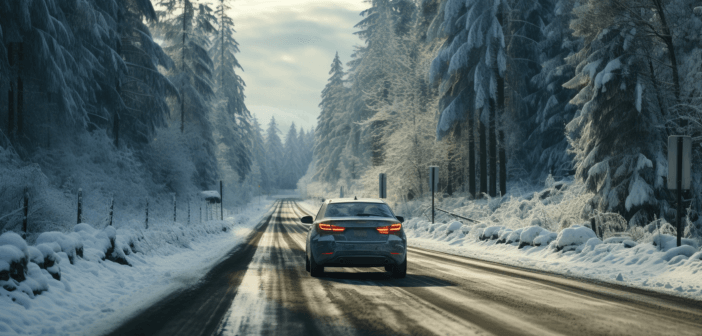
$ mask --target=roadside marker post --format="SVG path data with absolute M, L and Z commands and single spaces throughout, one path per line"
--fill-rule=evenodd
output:
M 682 223 L 682 190 L 690 190 L 691 178 L 691 148 L 692 142 L 690 136 L 682 136 L 676 135 L 668 137 L 668 189 L 677 191 L 676 197 L 677 201 L 676 218 L 677 246 L 681 246 L 681 242 L 683 230 Z
M 223 220 L 223 183 L 221 179 L 220 181 L 220 220 L 224 221 Z
M 344 198 L 344 193 L 343 186 L 341 186 L 340 189 L 340 198 Z
M 429 169 L 429 182 L 432 199 L 432 224 L 434 223 L 435 217 L 435 193 L 438 188 L 439 174 L 439 167 L 437 166 L 430 166 Z
M 383 199 L 387 198 L 387 175 L 384 173 L 380 173 L 379 176 L 379 198 Z

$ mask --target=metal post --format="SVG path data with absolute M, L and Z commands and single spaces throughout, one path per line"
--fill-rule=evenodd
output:
M 114 202 L 114 198 L 112 198 L 111 201 L 110 205 L 109 220 L 109 226 L 112 226 L 113 224 L 113 216 Z
M 28 229 L 28 223 L 27 225 L 28 219 L 28 201 L 29 197 L 27 188 L 25 188 L 24 191 L 24 196 L 23 207 L 24 211 L 23 222 L 23 231 L 25 235 L 26 236 Z
M 77 224 L 80 224 L 82 221 L 82 188 L 80 188 L 78 192 L 78 198 L 77 217 Z
M 223 220 L 223 183 L 221 179 L 220 182 L 220 218 L 221 216 L 220 220 Z
M 682 191 L 683 153 L 683 138 L 679 136 L 677 143 L 677 174 L 676 178 L 677 178 L 676 184 L 677 186 L 677 209 L 676 213 L 677 233 L 677 247 L 681 246 L 682 230 L 682 225 L 681 221 L 682 217 Z
M 434 179 L 435 177 L 433 173 L 429 175 L 431 175 L 431 184 L 430 189 L 431 187 L 432 203 L 432 224 L 434 224 L 435 216 L 435 208 L 434 195 L 435 191 L 434 189 L 435 183 Z

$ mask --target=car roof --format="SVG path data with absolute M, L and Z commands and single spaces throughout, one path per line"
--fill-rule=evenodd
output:
M 330 199 L 326 201 L 329 203 L 380 203 L 384 204 L 385 203 L 383 200 L 371 198 L 361 198 L 357 199 L 351 198 L 333 198 L 335 199 Z

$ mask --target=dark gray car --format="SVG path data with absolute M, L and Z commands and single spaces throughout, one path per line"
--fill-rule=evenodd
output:
M 395 216 L 389 206 L 381 200 L 375 199 L 332 199 L 324 202 L 314 220 L 311 216 L 302 217 L 301 221 L 312 225 L 306 240 L 307 271 L 314 277 L 323 275 L 325 267 L 385 267 L 385 270 L 391 272 L 393 277 L 402 278 L 406 277 L 407 263 L 407 238 L 402 227 L 403 217 Z

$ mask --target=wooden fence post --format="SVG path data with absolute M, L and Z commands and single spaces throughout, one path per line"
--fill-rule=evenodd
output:
M 80 224 L 82 221 L 82 188 L 79 188 L 78 195 L 77 217 L 77 224 Z
M 29 197 L 27 188 L 25 188 L 24 191 L 23 209 L 24 213 L 23 220 L 23 230 L 25 237 L 26 239 L 26 235 L 28 230 L 28 201 Z
M 149 211 L 149 202 L 147 197 L 146 202 L 146 209 L 145 224 L 145 228 L 148 229 L 148 225 Z
M 174 192 L 173 197 L 173 204 L 174 214 L 173 219 L 174 217 L 174 222 L 176 222 L 176 212 L 177 214 L 176 207 L 177 207 L 176 200 L 176 195 Z
M 109 220 L 109 226 L 112 226 L 113 224 L 113 215 L 114 203 L 114 199 L 112 196 L 110 205 Z

